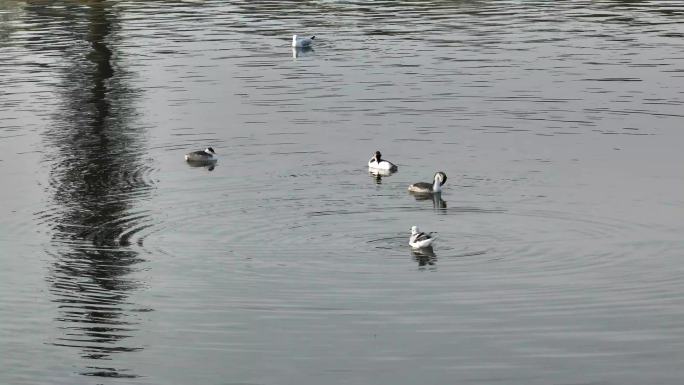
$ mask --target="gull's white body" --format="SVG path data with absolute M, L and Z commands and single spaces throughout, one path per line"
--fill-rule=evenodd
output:
M 297 35 L 293 35 L 292 42 L 292 47 L 301 48 L 307 47 L 311 47 L 312 44 L 315 37 L 315 36 L 310 37 L 312 38 L 298 38 Z
M 436 238 L 430 234 L 422 232 L 418 230 L 417 226 L 413 226 L 411 229 L 411 235 L 409 241 L 409 245 L 414 248 L 425 248 L 430 247 Z

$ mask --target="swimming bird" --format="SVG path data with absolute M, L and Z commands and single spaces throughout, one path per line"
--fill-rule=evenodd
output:
M 412 226 L 411 231 L 411 235 L 409 241 L 409 245 L 414 248 L 425 248 L 430 247 L 436 238 L 432 236 L 432 234 L 425 233 L 419 231 L 417 226 Z
M 196 151 L 185 154 L 185 160 L 189 162 L 214 162 L 218 159 L 213 148 L 208 146 L 205 150 L 201 151 Z
M 421 194 L 426 194 L 439 193 L 442 191 L 442 187 L 447 180 L 447 175 L 443 172 L 439 171 L 434 174 L 434 180 L 433 185 L 425 182 L 420 182 L 412 184 L 408 187 L 408 191 L 411 192 Z
M 398 168 L 395 164 L 383 159 L 381 159 L 381 155 L 380 151 L 376 151 L 372 158 L 368 161 L 368 167 L 371 169 L 380 170 L 384 170 L 392 172 L 397 172 Z
M 292 38 L 292 47 L 309 47 L 312 45 L 314 38 L 315 40 L 315 35 L 310 38 L 297 38 L 297 37 L 296 33 Z

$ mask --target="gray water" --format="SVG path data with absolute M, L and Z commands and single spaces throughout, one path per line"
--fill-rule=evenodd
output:
M 684 5 L 674 1 L 376 1 L 0 2 L 0 251 L 0 384 L 682 384 L 684 374 Z M 409 183 L 430 180 L 438 169 L 449 175 L 441 198 L 421 200 L 406 193 Z M 438 235 L 433 252 L 412 252 L 407 243 L 412 224 Z M 182 154 L 212 145 L 220 156 L 216 167 L 189 167 Z M 365 163 L 376 149 L 400 168 L 388 178 L 370 176 Z M 291 34 L 316 35 L 314 50 L 292 53 Z

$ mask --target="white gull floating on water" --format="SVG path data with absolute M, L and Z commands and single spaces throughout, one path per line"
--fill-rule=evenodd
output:
M 314 39 L 315 39 L 315 35 L 310 38 L 306 38 L 306 37 L 302 38 L 298 38 L 296 34 L 292 36 L 292 47 L 300 48 L 311 47 L 312 44 Z
M 430 247 L 436 238 L 430 234 L 419 231 L 417 226 L 412 226 L 411 231 L 411 235 L 409 241 L 409 245 L 414 248 L 425 248 Z

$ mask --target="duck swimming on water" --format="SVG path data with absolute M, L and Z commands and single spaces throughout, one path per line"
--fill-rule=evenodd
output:
M 439 171 L 434 174 L 434 181 L 432 184 L 424 182 L 419 182 L 412 184 L 408 187 L 408 191 L 413 193 L 422 194 L 428 194 L 439 193 L 442 191 L 442 187 L 447 180 L 447 175 L 443 172 Z
M 387 171 L 391 172 L 395 172 L 399 169 L 395 164 L 383 159 L 381 159 L 381 155 L 380 151 L 376 151 L 372 158 L 369 160 L 368 165 L 369 169 Z
M 205 150 L 200 151 L 196 151 L 185 154 L 185 160 L 189 162 L 214 162 L 218 160 L 218 158 L 213 148 L 208 146 Z

